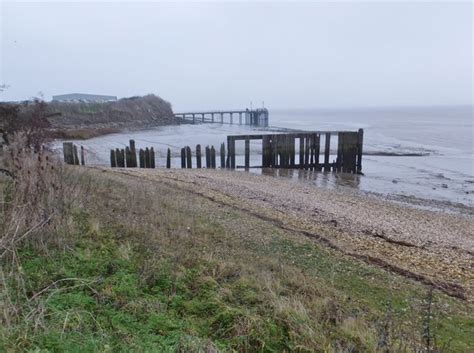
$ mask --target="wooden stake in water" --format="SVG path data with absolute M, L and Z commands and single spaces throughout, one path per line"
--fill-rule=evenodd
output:
M 140 149 L 139 152 L 139 164 L 140 168 L 145 168 L 145 151 L 142 149 Z
M 324 164 L 324 171 L 330 171 L 329 159 L 330 155 L 330 145 L 331 135 L 330 133 L 326 133 L 325 136 L 325 145 Z
M 112 168 L 116 168 L 117 164 L 116 161 L 116 155 L 115 150 L 112 149 L 110 152 L 110 158 L 111 166 Z
M 79 161 L 78 154 L 77 146 L 75 145 L 73 145 L 74 157 L 74 165 L 79 165 Z
M 245 170 L 247 171 L 249 170 L 250 162 L 250 140 L 248 136 L 245 140 Z
M 201 149 L 201 145 L 199 144 L 197 145 L 196 146 L 196 167 L 198 168 L 202 168 L 202 162 Z
M 148 147 L 145 150 L 145 168 L 150 168 L 150 151 Z
M 63 145 L 63 152 L 64 162 L 67 164 L 73 165 L 74 163 L 74 157 L 73 144 L 69 142 L 64 142 Z
M 129 140 L 130 155 L 130 167 L 136 168 L 137 166 L 137 157 L 136 152 L 135 141 L 133 140 Z
M 363 144 L 363 137 L 364 131 L 363 129 L 359 129 L 358 132 L 358 136 L 357 155 L 357 166 L 356 170 L 357 174 L 362 174 L 362 164 Z
M 84 148 L 85 147 L 81 146 L 81 165 L 83 165 L 84 167 L 85 163 L 85 157 Z
M 125 166 L 125 149 L 121 149 L 120 152 L 121 150 L 121 165 L 123 169 Z
M 211 156 L 211 168 L 214 169 L 216 168 L 216 154 L 214 146 L 211 146 L 210 154 Z
M 152 146 L 150 149 L 150 168 L 155 168 L 155 154 L 154 149 Z
M 209 146 L 206 146 L 206 168 L 211 168 L 211 159 L 210 150 Z
M 304 164 L 304 168 L 306 171 L 309 167 L 309 161 L 310 151 L 309 153 L 310 145 L 310 140 L 308 134 L 305 138 L 305 149 Z
M 220 149 L 220 155 L 221 167 L 222 169 L 225 168 L 225 143 L 222 143 Z
M 181 168 L 186 168 L 186 152 L 185 148 L 182 148 L 181 151 Z
M 188 145 L 186 148 L 186 158 L 187 168 L 191 169 L 192 167 L 192 154 L 191 149 Z
M 130 148 L 127 146 L 125 149 L 125 153 L 126 167 L 128 168 L 132 167 L 131 155 Z

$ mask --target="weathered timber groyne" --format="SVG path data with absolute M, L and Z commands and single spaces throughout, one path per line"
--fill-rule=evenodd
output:
M 245 159 L 244 169 L 250 169 L 250 140 L 262 140 L 262 165 L 252 167 L 273 168 L 292 168 L 351 173 L 362 173 L 362 167 L 363 135 L 363 128 L 357 131 L 322 131 L 275 134 L 249 135 L 236 135 L 227 137 L 227 142 L 228 154 L 226 164 L 226 168 L 236 169 L 235 150 L 236 141 L 244 141 L 245 145 Z M 330 161 L 331 151 L 331 138 L 337 138 L 337 146 L 336 159 Z M 321 145 L 322 137 L 324 140 L 324 150 Z M 323 151 L 324 159 L 320 161 L 320 156 Z
M 216 160 L 216 149 L 219 154 L 220 168 L 234 169 L 239 168 L 279 168 L 312 170 L 362 174 L 363 128 L 356 131 L 305 131 L 286 133 L 239 135 L 227 135 L 227 146 L 223 142 L 218 150 L 213 146 L 206 146 L 204 150 L 205 163 L 202 162 L 203 155 L 200 143 L 196 145 L 194 156 L 191 146 L 185 146 L 180 149 L 181 163 L 181 168 L 203 168 L 215 169 L 217 165 Z M 110 165 L 114 168 L 156 168 L 155 151 L 153 147 L 142 148 L 137 151 L 134 140 L 130 140 L 128 147 L 120 149 L 111 149 L 110 154 Z M 79 159 L 77 147 L 71 143 L 63 143 L 64 162 L 68 164 L 84 164 L 84 151 L 81 146 L 81 159 Z M 261 165 L 250 165 L 250 141 L 256 141 L 261 143 Z M 244 147 L 244 165 L 236 165 L 236 144 L 243 141 Z M 166 168 L 171 168 L 171 149 L 168 148 L 166 158 Z M 337 146 L 337 148 L 331 150 L 331 146 Z

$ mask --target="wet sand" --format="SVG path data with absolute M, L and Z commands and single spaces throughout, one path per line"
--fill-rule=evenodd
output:
M 298 180 L 222 170 L 167 170 L 119 169 L 99 168 L 122 178 L 138 177 L 151 182 L 164 183 L 202 196 L 215 202 L 238 208 L 286 229 L 296 231 L 340 252 L 434 286 L 454 296 L 474 300 L 474 272 L 472 267 L 474 256 L 474 224 L 473 209 L 464 210 L 463 214 L 448 213 L 421 209 L 401 203 L 395 203 L 348 189 L 340 190 L 327 190 Z

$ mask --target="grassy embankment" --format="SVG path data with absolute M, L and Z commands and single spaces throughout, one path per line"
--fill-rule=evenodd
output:
M 144 128 L 152 126 L 169 125 L 179 124 L 180 120 L 175 117 L 170 103 L 155 95 L 150 94 L 142 97 L 137 97 L 123 98 L 117 101 L 101 103 L 88 103 L 80 102 L 76 103 L 62 102 L 52 102 L 48 104 L 48 113 L 59 113 L 61 114 L 53 116 L 49 119 L 52 125 L 51 137 L 62 139 L 88 139 L 99 136 L 112 133 L 116 133 L 126 128 Z
M 469 351 L 474 348 L 472 306 L 404 278 L 341 255 L 314 242 L 238 210 L 216 205 L 212 201 L 163 185 L 91 170 L 83 174 L 75 169 L 65 177 L 71 189 L 67 196 L 76 195 L 52 224 L 32 234 L 16 245 L 16 259 L 9 254 L 2 258 L 2 271 L 5 277 L 1 290 L 2 320 L 0 327 L 0 350 L 13 351 L 39 348 L 55 351 L 196 351 L 334 351 L 407 351 L 442 348 L 446 351 Z M 7 209 L 15 198 L 15 188 L 3 181 Z M 4 229 L 9 214 L 8 208 L 3 220 Z

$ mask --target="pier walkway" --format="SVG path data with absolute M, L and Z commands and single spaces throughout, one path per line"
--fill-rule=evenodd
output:
M 176 117 L 195 124 L 198 123 L 209 123 L 230 124 L 249 125 L 251 126 L 268 127 L 269 123 L 269 114 L 267 108 L 264 108 L 251 110 L 247 109 L 243 110 L 215 111 L 186 112 L 184 113 L 175 113 Z

